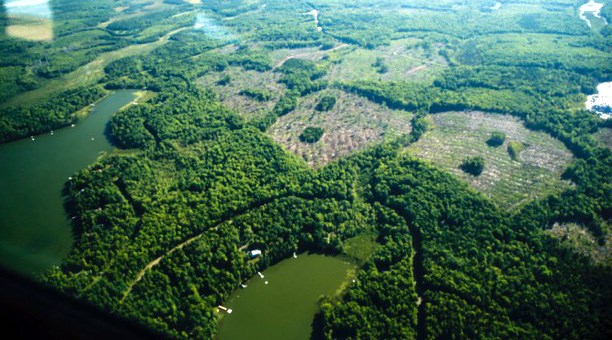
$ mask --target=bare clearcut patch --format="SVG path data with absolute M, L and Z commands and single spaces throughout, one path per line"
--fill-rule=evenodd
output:
M 545 133 L 532 131 L 526 128 L 519 119 L 511 116 L 478 112 L 448 112 L 430 116 L 431 129 L 416 143 L 408 148 L 411 153 L 457 175 L 468 182 L 473 187 L 494 200 L 500 207 L 512 209 L 536 197 L 542 197 L 553 192 L 559 192 L 571 186 L 570 182 L 561 180 L 561 175 L 572 159 L 572 154 L 562 143 Z M 462 172 L 459 167 L 466 156 L 479 156 L 485 158 L 485 165 L 483 173 L 476 177 Z M 502 145 L 495 147 L 488 145 L 487 142 L 494 131 L 505 133 L 506 137 Z M 509 151 L 511 143 L 518 147 L 518 153 L 514 160 Z
M 407 111 L 394 110 L 372 102 L 362 97 L 337 90 L 326 90 L 300 99 L 298 106 L 295 111 L 279 118 L 276 123 L 268 129 L 268 134 L 277 142 L 282 145 L 289 151 L 301 157 L 310 165 L 314 167 L 319 167 L 341 157 L 362 149 L 368 145 L 375 144 L 389 138 L 394 138 L 402 134 L 408 134 L 411 130 L 410 121 L 413 115 Z M 309 126 L 324 128 L 324 133 L 320 140 L 314 143 L 307 143 L 300 141 L 300 134 Z M 336 98 L 336 103 L 330 111 L 319 111 L 315 108 L 323 96 L 332 96 Z

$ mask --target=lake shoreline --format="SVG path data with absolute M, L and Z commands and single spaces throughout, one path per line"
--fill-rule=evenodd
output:
M 313 330 L 313 323 L 320 310 L 321 298 L 338 298 L 348 287 L 358 267 L 354 259 L 344 254 L 332 255 L 305 252 L 285 259 L 257 273 L 236 290 L 224 301 L 222 306 L 229 309 L 218 308 L 218 331 L 214 339 L 233 339 L 238 336 L 243 337 L 254 334 L 267 339 L 279 339 L 283 337 L 300 336 L 308 340 Z M 301 294 L 294 294 L 297 290 Z
M 6 267 L 26 275 L 33 276 L 59 264 L 72 249 L 74 241 L 72 222 L 65 209 L 63 191 L 66 182 L 75 172 L 80 171 L 97 160 L 102 152 L 112 151 L 114 147 L 108 139 L 105 130 L 112 116 L 136 100 L 136 90 L 121 90 L 111 92 L 93 106 L 88 106 L 90 113 L 76 125 L 66 127 L 31 137 L 0 144 L 0 163 L 5 164 L 0 169 L 0 262 Z

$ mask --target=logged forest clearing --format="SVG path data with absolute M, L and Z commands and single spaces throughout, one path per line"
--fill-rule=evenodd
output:
M 412 115 L 406 111 L 393 110 L 381 105 L 373 103 L 364 98 L 338 90 L 329 90 L 304 97 L 294 111 L 282 117 L 268 129 L 268 134 L 278 143 L 284 146 L 286 150 L 302 158 L 311 166 L 321 167 L 336 159 L 349 155 L 366 147 L 387 140 L 391 140 L 401 135 L 409 135 L 411 128 L 410 122 Z M 312 144 L 301 142 L 298 137 L 307 126 L 314 126 L 323 128 L 324 134 L 319 142 Z M 322 96 L 332 96 L 336 98 L 336 104 L 331 110 L 322 112 L 315 109 Z
M 247 120 L 251 120 L 262 117 L 268 112 L 272 110 L 280 98 L 286 91 L 285 86 L 278 83 L 280 78 L 280 74 L 272 72 L 262 72 L 251 70 L 246 71 L 238 67 L 228 67 L 225 71 L 210 73 L 197 80 L 197 84 L 203 87 L 212 89 L 223 103 L 229 108 L 233 110 Z M 258 100 L 241 93 L 243 90 L 256 89 L 271 96 L 265 100 Z
M 612 129 L 610 128 L 604 128 L 595 134 L 595 137 L 604 145 L 612 149 Z
M 329 79 L 335 81 L 374 80 L 393 81 L 409 81 L 431 83 L 448 65 L 447 61 L 439 54 L 444 44 L 427 44 L 425 40 L 412 38 L 395 40 L 391 41 L 389 45 L 381 46 L 371 50 L 357 48 L 350 51 L 340 51 L 336 58 L 338 62 L 331 68 L 328 75 Z
M 612 266 L 612 236 L 609 232 L 610 225 L 606 226 L 607 235 L 603 241 L 600 241 L 596 238 L 584 227 L 573 223 L 567 223 L 565 224 L 555 224 L 547 233 L 561 241 L 563 245 L 568 247 L 573 251 L 575 251 L 592 259 L 593 262 L 606 266 Z
M 431 128 L 419 141 L 407 149 L 416 156 L 427 160 L 459 176 L 476 189 L 482 192 L 504 209 L 512 209 L 525 202 L 555 192 L 560 192 L 570 187 L 570 182 L 561 180 L 561 174 L 573 158 L 563 144 L 544 133 L 531 131 L 524 127 L 520 120 L 513 117 L 496 115 L 479 112 L 452 112 L 431 115 Z M 458 167 L 466 156 L 482 156 L 485 161 L 484 173 L 477 177 L 463 173 Z M 486 143 L 494 130 L 506 133 L 506 141 L 501 145 L 493 147 Z M 508 151 L 508 144 L 513 141 L 521 143 L 524 147 L 517 159 L 512 159 Z
M 63 130 L 78 131 L 106 105 L 102 98 L 121 97 L 129 105 L 110 109 L 91 134 L 70 144 L 105 142 L 106 150 L 91 164 L 66 177 L 63 190 L 45 202 L 64 202 L 55 218 L 69 222 L 74 246 L 57 267 L 38 263 L 39 272 L 26 272 L 40 283 L 146 327 L 163 337 L 208 339 L 248 328 L 242 311 L 229 312 L 230 300 L 254 282 L 263 293 L 290 289 L 262 276 L 291 260 L 297 267 L 306 253 L 335 257 L 334 262 L 353 268 L 347 280 L 306 297 L 288 290 L 287 294 L 309 308 L 279 315 L 264 295 L 257 296 L 257 314 L 271 322 L 270 337 L 283 338 L 292 333 L 319 339 L 428 339 L 441 338 L 612 339 L 612 270 L 609 253 L 612 200 L 612 151 L 609 96 L 604 93 L 612 80 L 612 7 L 610 0 L 503 1 L 481 0 L 209 0 L 42 0 L 5 2 L 0 9 L 0 151 L 45 146 Z M 2 232 L 19 238 L 27 247 L 0 258 L 1 264 L 25 272 L 19 264 L 42 256 L 35 249 L 53 248 L 52 230 L 20 230 L 19 216 L 0 227 Z M 21 206 L 13 198 L 17 190 L 2 190 L 1 211 L 35 210 L 44 217 L 47 205 Z M 313 276 L 324 283 L 327 273 L 313 264 Z M 46 180 L 42 175 L 26 179 L 27 184 Z M 61 150 L 47 150 L 46 155 L 65 155 Z

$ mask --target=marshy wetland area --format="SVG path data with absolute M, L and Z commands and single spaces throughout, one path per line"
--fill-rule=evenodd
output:
M 353 339 L 528 338 L 610 339 L 612 327 L 611 213 L 612 209 L 612 3 L 608 0 L 505 1 L 475 0 L 226 0 L 4 0 L 0 4 L 0 264 L 29 277 L 37 283 L 141 325 L 164 337 L 211 339 Z

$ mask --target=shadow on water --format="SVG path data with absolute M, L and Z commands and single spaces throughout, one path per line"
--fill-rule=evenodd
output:
M 312 324 L 312 332 L 310 338 L 310 340 L 324 340 L 324 321 L 323 314 L 322 312 L 318 312 L 314 317 Z
M 103 134 L 109 143 L 115 147 L 121 147 L 121 146 L 118 141 L 114 136 L 112 132 L 112 130 L 110 120 L 105 125 Z

